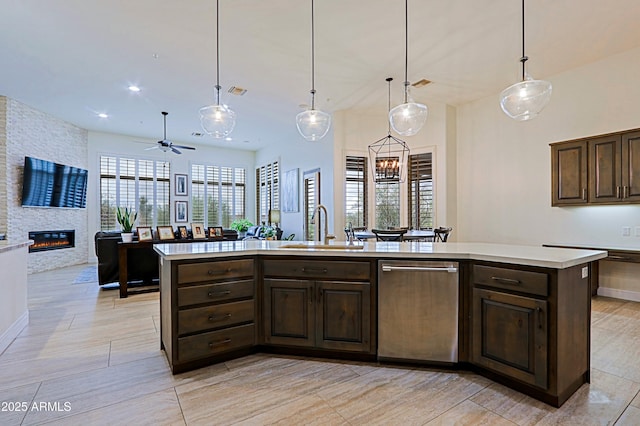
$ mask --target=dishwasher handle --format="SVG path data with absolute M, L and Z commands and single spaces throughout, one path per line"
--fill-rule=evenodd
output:
M 455 273 L 459 270 L 455 267 L 431 267 L 409 266 L 398 266 L 382 265 L 382 272 L 403 271 L 413 271 L 440 272 L 444 272 Z

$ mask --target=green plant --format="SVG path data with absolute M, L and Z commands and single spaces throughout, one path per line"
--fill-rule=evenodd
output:
M 267 226 L 263 228 L 263 232 L 262 235 L 266 238 L 271 238 L 275 237 L 276 233 L 276 229 L 270 226 Z
M 127 233 L 131 233 L 134 224 L 137 218 L 137 212 L 135 212 L 131 209 L 118 207 L 116 210 L 117 221 L 121 226 L 122 232 Z
M 242 219 L 237 219 L 232 222 L 230 226 L 232 230 L 233 229 L 239 232 L 245 232 L 247 231 L 249 227 L 253 226 L 253 223 L 249 220 L 244 218 Z

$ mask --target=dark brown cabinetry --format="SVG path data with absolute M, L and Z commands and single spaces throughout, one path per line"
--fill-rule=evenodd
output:
M 522 269 L 516 266 L 495 264 L 473 264 L 472 269 L 471 334 L 471 362 L 489 371 L 496 377 L 504 379 L 515 388 L 558 407 L 583 383 L 589 379 L 589 347 L 590 307 L 589 265 L 583 265 L 561 270 L 546 270 L 538 268 Z
M 592 204 L 640 203 L 640 130 L 616 133 L 573 141 L 551 144 L 552 166 L 552 206 Z
M 240 349 L 253 347 L 256 342 L 256 330 L 255 321 L 257 308 L 253 259 L 226 260 L 218 261 L 174 261 L 170 268 L 162 268 L 161 289 L 162 344 L 174 373 L 188 369 L 199 362 L 212 362 L 216 356 Z M 172 286 L 171 281 L 178 284 Z
M 279 345 L 370 353 L 375 347 L 372 343 L 372 304 L 370 274 L 370 262 L 357 262 L 302 260 L 286 260 L 274 259 L 264 261 L 264 307 L 263 312 L 265 343 L 271 345 Z

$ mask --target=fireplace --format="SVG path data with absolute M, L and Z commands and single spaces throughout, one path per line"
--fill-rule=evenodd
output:
M 50 230 L 48 231 L 33 231 L 28 233 L 28 238 L 34 241 L 34 244 L 29 247 L 29 252 L 35 252 L 71 248 L 75 246 L 75 230 Z

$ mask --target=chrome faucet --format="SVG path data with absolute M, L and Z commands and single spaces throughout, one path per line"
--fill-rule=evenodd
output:
M 318 205 L 315 209 L 311 219 L 311 223 L 315 224 L 315 218 L 316 214 L 320 211 L 324 211 L 325 218 L 324 227 L 324 244 L 329 244 L 329 240 L 334 239 L 335 239 L 335 235 L 329 234 L 328 229 L 328 214 L 327 210 L 325 206 L 321 204 L 318 204 Z M 320 219 L 321 221 L 321 216 Z

